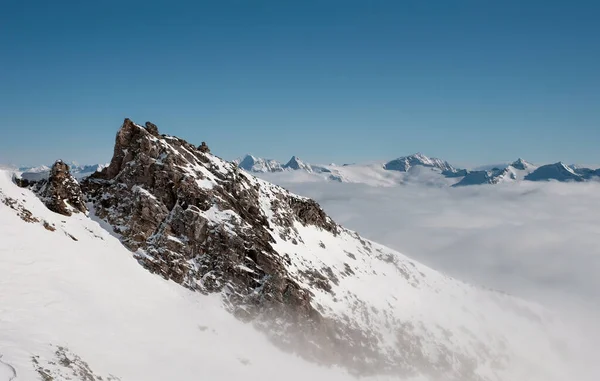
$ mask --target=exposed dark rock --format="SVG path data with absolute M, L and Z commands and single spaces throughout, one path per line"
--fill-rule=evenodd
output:
M 145 126 L 148 132 L 154 136 L 159 136 L 159 132 L 158 127 L 154 124 L 148 121 L 145 124 Z
M 31 356 L 31 361 L 34 369 L 38 374 L 42 381 L 76 380 L 87 381 L 120 381 L 120 378 L 110 374 L 104 377 L 98 375 L 91 369 L 87 362 L 67 348 L 60 346 L 57 347 L 51 346 L 55 348 L 53 358 L 43 358 L 37 355 Z
M 201 144 L 202 145 L 198 146 L 198 150 L 203 153 L 210 153 L 210 150 L 206 143 L 207 142 L 201 142 Z
M 25 180 L 21 181 L 17 181 L 17 185 L 31 187 L 49 209 L 54 212 L 64 215 L 69 216 L 73 213 L 81 212 L 86 213 L 87 209 L 84 202 L 84 197 L 79 184 L 75 178 L 70 173 L 69 165 L 58 159 L 51 168 L 48 179 L 33 182 Z
M 15 199 L 10 197 L 5 196 L 0 188 L 0 201 L 5 205 L 14 210 L 21 219 L 26 222 L 31 223 L 36 223 L 41 221 L 32 214 L 29 210 L 24 207 L 22 203 Z

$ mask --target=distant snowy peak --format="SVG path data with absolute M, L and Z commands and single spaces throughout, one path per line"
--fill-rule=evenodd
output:
M 448 162 L 437 158 L 430 158 L 420 153 L 417 153 L 412 155 L 398 158 L 388 162 L 383 166 L 387 170 L 393 170 L 403 172 L 408 172 L 412 167 L 421 166 L 440 169 L 443 172 L 456 172 L 455 168 L 451 166 Z
M 40 165 L 42 166 L 32 167 L 21 167 L 20 166 L 19 171 L 23 172 L 34 173 L 39 173 L 48 172 L 50 171 L 50 167 L 45 165 Z
M 273 159 L 266 159 L 247 154 L 246 156 L 237 159 L 232 162 L 238 166 L 238 167 L 252 173 L 268 173 L 288 171 L 304 171 L 310 173 L 330 172 L 325 166 L 315 166 L 305 162 L 296 156 L 292 156 L 290 160 L 285 164 Z
M 526 170 L 530 169 L 535 168 L 535 166 L 521 158 L 519 158 L 514 162 L 510 164 L 510 166 L 516 169 L 521 170 Z
M 503 169 L 495 169 L 487 171 L 482 170 L 480 171 L 466 171 L 464 178 L 454 185 L 455 187 L 471 185 L 494 184 L 513 181 L 517 180 L 517 175 L 511 164 L 509 166 Z
M 235 165 L 247 171 L 256 174 L 269 173 L 287 173 L 288 180 L 292 172 L 299 172 L 299 178 L 304 182 L 307 178 L 302 173 L 308 173 L 315 179 L 348 183 L 363 183 L 373 185 L 393 186 L 401 184 L 418 183 L 440 186 L 453 186 L 457 187 L 469 185 L 499 184 L 508 182 L 533 181 L 574 181 L 578 182 L 592 180 L 600 178 L 600 169 L 592 169 L 573 165 L 568 166 L 561 162 L 553 164 L 538 166 L 521 158 L 514 161 L 501 164 L 481 166 L 474 169 L 462 169 L 454 167 L 446 161 L 441 159 L 427 156 L 421 153 L 416 153 L 411 155 L 398 158 L 385 163 L 329 165 L 314 165 L 303 161 L 296 156 L 292 156 L 290 160 L 284 164 L 275 160 L 264 159 L 250 155 L 234 160 Z
M 292 156 L 290 160 L 283 166 L 286 169 L 299 170 L 303 170 L 308 172 L 312 172 L 312 166 L 309 164 L 304 162 L 297 157 L 296 156 Z
M 585 180 L 584 176 L 578 173 L 572 168 L 561 162 L 550 164 L 541 166 L 525 177 L 526 180 L 533 181 L 542 181 L 555 180 L 563 182 L 570 181 L 580 182 Z
M 283 170 L 281 163 L 275 160 L 256 157 L 249 154 L 240 159 L 234 161 L 238 166 L 238 167 L 250 172 L 262 173 L 273 172 L 279 172 Z

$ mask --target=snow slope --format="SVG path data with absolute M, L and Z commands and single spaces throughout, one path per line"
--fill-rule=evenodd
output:
M 206 296 L 192 292 L 148 272 L 139 265 L 117 239 L 90 218 L 82 214 L 67 217 L 50 212 L 29 190 L 18 188 L 11 182 L 9 172 L 0 170 L 0 296 L 0 381 L 42 380 L 41 374 L 35 371 L 34 359 L 54 381 L 73 380 L 110 380 L 112 375 L 123 381 L 142 380 L 237 380 L 311 379 L 344 380 L 351 378 L 343 370 L 316 366 L 277 349 L 261 334 L 249 325 L 240 322 L 224 311 L 218 295 Z M 6 202 L 18 210 L 24 207 L 39 221 L 26 223 Z M 72 374 L 86 368 L 76 365 L 85 360 L 96 378 L 86 378 Z M 56 231 L 44 229 L 44 222 Z

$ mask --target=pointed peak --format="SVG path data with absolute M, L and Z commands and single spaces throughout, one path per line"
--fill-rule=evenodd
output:
M 303 162 L 300 158 L 295 155 L 290 158 L 290 160 L 282 167 L 284 168 L 288 168 L 294 170 L 305 170 L 310 172 L 312 171 L 311 166 L 307 163 Z
M 524 170 L 528 168 L 533 166 L 534 165 L 530 163 L 522 158 L 518 158 L 518 159 L 509 165 L 513 167 L 513 168 L 521 170 Z

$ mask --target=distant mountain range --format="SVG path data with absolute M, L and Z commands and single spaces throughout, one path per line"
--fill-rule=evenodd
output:
M 293 156 L 285 163 L 248 154 L 232 161 L 240 168 L 248 172 L 271 178 L 277 174 L 305 173 L 322 180 L 350 183 L 363 183 L 376 186 L 390 186 L 409 183 L 424 183 L 429 185 L 458 187 L 472 185 L 496 184 L 509 182 L 532 181 L 583 182 L 600 178 L 600 169 L 594 169 L 565 164 L 561 162 L 537 166 L 521 158 L 509 164 L 480 167 L 474 170 L 463 169 L 452 166 L 449 162 L 441 159 L 427 156 L 421 152 L 384 162 L 371 164 L 313 165 Z M 23 179 L 36 181 L 47 177 L 51 167 L 44 165 L 35 167 L 19 167 Z M 108 164 L 81 165 L 72 161 L 69 165 L 74 178 L 80 179 L 104 168 Z
M 457 187 L 471 185 L 495 184 L 520 181 L 540 181 L 583 182 L 600 177 L 600 169 L 593 169 L 571 165 L 567 165 L 561 162 L 537 166 L 521 158 L 509 164 L 494 166 L 492 168 L 471 170 L 458 168 L 453 166 L 445 160 L 427 156 L 421 153 L 397 158 L 387 162 L 374 164 L 314 165 L 305 162 L 294 156 L 285 164 L 273 160 L 247 155 L 234 161 L 240 168 L 249 172 L 267 174 L 294 171 L 301 171 L 320 176 L 328 180 L 342 182 L 365 183 L 373 185 L 392 185 L 401 183 L 422 182 L 438 185 L 445 185 Z
M 20 167 L 17 171 L 22 172 L 20 176 L 22 178 L 31 181 L 36 181 L 47 178 L 50 172 L 50 166 L 44 165 L 34 167 Z M 73 176 L 78 179 L 88 176 L 97 171 L 99 171 L 109 165 L 107 164 L 103 164 L 81 165 L 75 162 L 68 163 L 70 171 Z

